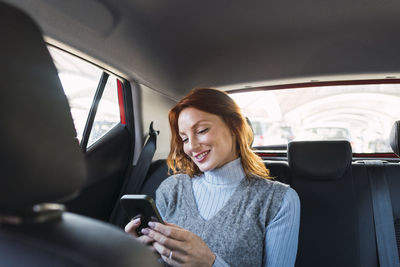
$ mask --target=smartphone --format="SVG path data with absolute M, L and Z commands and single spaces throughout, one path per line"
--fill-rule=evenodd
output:
M 120 202 L 125 212 L 130 220 L 139 217 L 141 218 L 141 222 L 140 226 L 135 230 L 139 236 L 142 235 L 141 230 L 148 227 L 148 223 L 151 221 L 157 222 L 164 223 L 158 211 L 154 201 L 151 197 L 147 195 L 133 194 L 130 194 L 121 196 Z

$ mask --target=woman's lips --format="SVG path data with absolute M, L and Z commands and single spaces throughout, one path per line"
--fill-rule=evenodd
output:
M 197 162 L 201 163 L 201 162 L 205 161 L 205 160 L 207 157 L 210 151 L 211 150 L 205 151 L 198 154 L 193 157 L 195 158 Z

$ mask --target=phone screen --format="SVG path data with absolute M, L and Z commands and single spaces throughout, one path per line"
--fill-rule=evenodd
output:
M 144 195 L 132 194 L 130 195 L 123 195 L 120 200 L 122 206 L 125 212 L 130 220 L 139 217 L 141 218 L 141 225 L 136 229 L 137 235 L 142 235 L 141 230 L 144 228 L 148 227 L 148 223 L 151 221 L 157 222 L 164 223 L 158 211 L 154 201 L 150 196 Z

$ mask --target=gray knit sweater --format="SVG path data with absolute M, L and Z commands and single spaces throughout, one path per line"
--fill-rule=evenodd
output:
M 224 259 L 231 266 L 261 266 L 263 261 L 265 230 L 267 225 L 274 217 L 278 211 L 288 187 L 280 183 L 255 177 L 251 180 L 243 179 L 233 194 L 221 210 L 208 220 L 204 220 L 200 215 L 198 211 L 192 189 L 191 178 L 187 175 L 181 174 L 169 177 L 162 183 L 157 191 L 157 205 L 167 222 L 174 223 L 192 232 L 201 237 L 213 252 Z

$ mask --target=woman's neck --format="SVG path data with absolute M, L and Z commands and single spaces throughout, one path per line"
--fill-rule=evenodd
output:
M 204 172 L 205 181 L 209 183 L 216 184 L 216 185 L 233 184 L 239 184 L 242 179 L 243 179 L 245 175 L 241 162 L 241 158 L 240 157 L 228 163 L 227 163 L 221 167 L 213 169 L 214 170 Z

